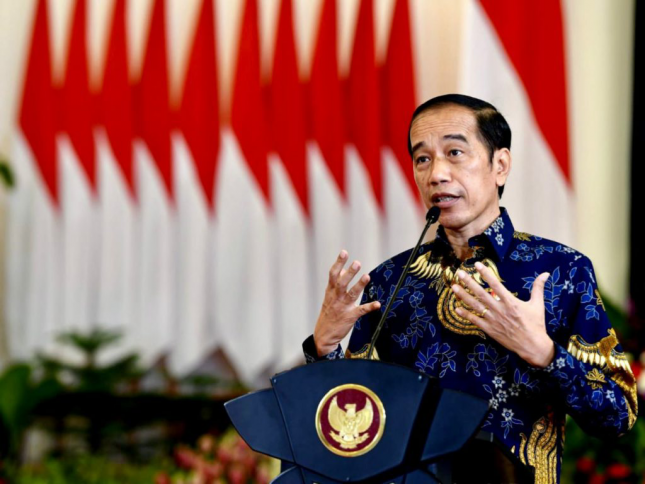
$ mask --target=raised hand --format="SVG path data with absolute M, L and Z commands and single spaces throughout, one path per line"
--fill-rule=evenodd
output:
M 457 276 L 471 292 L 456 284 L 451 287 L 456 296 L 469 310 L 464 307 L 459 307 L 455 310 L 459 316 L 466 319 L 480 328 L 489 336 L 518 355 L 530 364 L 537 367 L 546 367 L 552 362 L 555 352 L 554 343 L 547 334 L 545 320 L 544 287 L 550 273 L 542 273 L 534 280 L 530 301 L 523 301 L 514 296 L 495 276 L 492 270 L 479 262 L 476 262 L 475 267 L 489 287 L 493 290 L 493 294 L 486 291 L 472 277 L 461 270 L 457 272 Z
M 314 331 L 314 339 L 318 355 L 322 356 L 335 350 L 340 342 L 349 332 L 358 318 L 381 307 L 378 301 L 357 306 L 356 302 L 361 293 L 369 282 L 369 275 L 365 274 L 348 290 L 349 285 L 360 269 L 361 265 L 359 261 L 354 261 L 348 269 L 343 269 L 348 258 L 348 253 L 343 249 L 329 271 L 329 279 L 320 313 Z

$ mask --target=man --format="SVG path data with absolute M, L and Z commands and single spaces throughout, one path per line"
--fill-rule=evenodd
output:
M 426 207 L 441 207 L 440 223 L 435 240 L 422 246 L 406 280 L 397 296 L 375 349 L 380 359 L 409 366 L 441 379 L 442 386 L 488 398 L 491 408 L 482 428 L 493 433 L 523 462 L 536 468 L 536 483 L 558 483 L 564 435 L 565 412 L 571 414 L 587 432 L 597 435 L 617 436 L 629 430 L 636 419 L 637 403 L 634 378 L 605 312 L 589 259 L 565 245 L 514 230 L 509 215 L 498 203 L 512 165 L 510 128 L 501 114 L 491 104 L 466 96 L 453 94 L 434 98 L 419 106 L 413 115 L 409 133 L 409 146 L 416 183 Z M 361 264 L 356 260 L 345 270 L 348 254 L 343 250 L 331 269 L 322 309 L 313 334 L 303 345 L 308 360 L 343 358 L 339 342 L 354 328 L 347 353 L 353 358 L 368 355 L 370 339 L 411 251 L 404 252 L 386 261 L 349 287 Z M 358 307 L 354 302 L 363 290 L 363 299 Z

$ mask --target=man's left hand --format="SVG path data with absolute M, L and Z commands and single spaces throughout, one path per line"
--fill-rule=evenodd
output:
M 508 349 L 516 353 L 534 367 L 546 367 L 552 362 L 555 352 L 554 344 L 546 331 L 544 297 L 544 287 L 550 273 L 542 273 L 534 280 L 530 301 L 523 301 L 514 296 L 497 278 L 491 269 L 477 261 L 475 267 L 483 279 L 494 292 L 494 296 L 488 292 L 463 270 L 458 271 L 457 275 L 472 294 L 470 294 L 456 283 L 451 287 L 457 298 L 473 311 L 457 306 L 456 311 L 459 316 L 466 319 L 477 326 L 489 336 Z

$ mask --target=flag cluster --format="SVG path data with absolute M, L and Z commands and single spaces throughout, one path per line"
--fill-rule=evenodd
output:
M 347 72 L 339 75 L 339 1 L 321 0 L 309 65 L 302 65 L 294 25 L 296 0 L 278 1 L 272 59 L 262 59 L 258 0 L 242 0 L 230 83 L 231 100 L 222 97 L 215 0 L 199 0 L 199 11 L 190 36 L 180 93 L 171 104 L 166 0 L 152 0 L 140 74 L 133 75 L 125 0 L 114 0 L 100 81 L 94 90 L 88 81 L 87 0 L 75 0 L 62 82 L 53 83 L 47 0 L 38 0 L 26 66 L 13 160 L 18 184 L 10 199 L 6 311 L 12 357 L 28 357 L 41 348 L 56 351 L 55 335 L 67 329 L 86 330 L 97 325 L 124 332 L 126 349 L 139 351 L 148 364 L 165 355 L 174 371 L 182 373 L 196 368 L 215 348 L 223 350 L 243 380 L 253 383 L 263 372 L 283 369 L 300 361 L 300 343 L 313 329 L 331 265 L 343 247 L 367 269 L 414 244 L 424 220 L 405 146 L 410 115 L 418 102 L 414 60 L 422 58 L 425 50 L 411 30 L 408 0 L 391 0 L 383 53 L 378 55 L 374 0 L 358 0 Z M 468 1 L 458 90 L 491 101 L 507 116 L 514 130 L 514 152 L 521 160 L 504 195 L 515 223 L 527 230 L 568 241 L 572 225 L 563 36 L 559 1 L 532 3 Z M 550 197 L 536 205 L 531 199 L 546 190 Z
M 258 373 L 298 362 L 300 341 L 312 330 L 326 282 L 327 271 L 339 250 L 345 247 L 369 269 L 392 250 L 402 250 L 413 242 L 420 212 L 405 148 L 407 125 L 416 101 L 407 0 L 394 2 L 386 59 L 376 63 L 373 0 L 362 0 L 358 9 L 349 73 L 339 76 L 336 0 L 323 0 L 310 67 L 299 66 L 295 38 L 292 0 L 280 1 L 270 78 L 262 74 L 257 0 L 244 1 L 234 73 L 230 114 L 222 117 L 218 93 L 218 64 L 213 0 L 202 0 L 187 59 L 182 92 L 176 106 L 170 104 L 165 1 L 154 0 L 140 77 L 133 79 L 129 59 L 125 0 L 115 0 L 99 91 L 89 90 L 86 0 L 75 0 L 62 85 L 53 84 L 47 1 L 39 0 L 35 13 L 21 106 L 15 155 L 19 185 L 11 200 L 9 328 L 12 355 L 25 357 L 39 349 L 55 349 L 54 336 L 65 329 L 84 330 L 97 325 L 123 330 L 128 348 L 140 350 L 149 362 L 166 354 L 177 371 L 190 371 L 216 346 L 224 349 L 244 379 L 250 382 Z

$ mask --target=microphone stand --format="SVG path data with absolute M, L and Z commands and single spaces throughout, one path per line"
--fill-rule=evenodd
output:
M 410 255 L 388 304 L 380 319 L 370 343 L 370 347 L 366 359 L 373 359 L 373 353 L 375 348 L 375 344 L 378 338 L 393 304 L 407 274 L 412 262 L 416 256 L 421 245 L 430 226 L 438 220 L 441 211 L 439 207 L 433 206 L 426 214 L 426 218 L 427 222 L 417 243 Z

